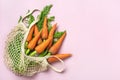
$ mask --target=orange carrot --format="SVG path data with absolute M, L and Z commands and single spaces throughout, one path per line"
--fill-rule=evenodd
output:
M 26 41 L 30 42 L 28 41 L 32 40 L 33 33 L 35 26 L 32 26 L 28 34 Z
M 48 39 L 44 41 L 36 47 L 35 46 L 35 51 L 40 54 L 40 53 L 44 51 L 49 44 L 51 40 L 51 38 L 48 38 Z
M 59 49 L 61 46 L 64 39 L 66 35 L 66 30 L 63 35 L 59 38 L 57 42 L 54 44 L 53 45 L 49 50 L 50 53 L 52 54 L 56 54 Z
M 30 50 L 33 50 L 36 45 L 37 42 L 40 37 L 41 32 L 42 31 L 38 32 L 36 36 L 29 42 L 28 47 Z
M 57 24 L 54 24 L 52 28 L 49 33 L 49 36 L 47 37 L 52 37 L 52 38 L 49 45 L 48 44 L 48 49 L 52 46 L 53 38 L 54 33 L 57 27 L 56 28 Z
M 34 36 L 36 36 L 37 35 L 39 31 L 37 25 L 35 25 L 34 32 Z
M 58 23 L 54 24 L 52 28 L 49 33 L 49 36 L 47 37 L 53 37 L 55 31 L 57 27 L 56 28 L 57 24 Z
M 43 23 L 42 34 L 42 39 L 47 39 L 48 37 L 48 31 L 47 22 L 47 18 L 46 16 Z
M 61 58 L 59 59 L 65 59 L 71 56 L 71 54 L 57 54 L 52 56 L 56 56 L 54 57 L 52 57 L 48 58 L 48 62 L 51 63 L 58 61 L 58 59 L 56 58 L 55 57 Z

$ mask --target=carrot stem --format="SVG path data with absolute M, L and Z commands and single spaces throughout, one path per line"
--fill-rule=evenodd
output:
M 46 57 L 47 56 L 50 56 L 51 54 L 52 53 L 47 53 Z
M 33 56 L 38 52 L 34 51 L 32 53 L 31 52 L 29 56 Z
M 29 54 L 30 50 L 31 49 L 27 49 L 26 52 L 27 56 Z
M 25 48 L 26 50 L 27 48 L 28 42 L 26 41 L 24 46 Z

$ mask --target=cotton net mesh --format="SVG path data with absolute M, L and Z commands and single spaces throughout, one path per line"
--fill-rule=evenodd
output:
M 25 55 L 25 53 L 21 51 L 23 41 L 25 36 L 26 32 L 24 29 L 24 26 L 21 24 L 20 24 L 14 28 L 9 34 L 6 42 L 5 53 L 5 62 L 8 67 L 9 68 L 15 73 L 19 75 L 30 76 L 34 75 L 36 73 L 47 70 L 47 66 L 48 64 L 46 58 L 47 57 L 42 57 L 36 58 L 38 57 L 32 57 Z

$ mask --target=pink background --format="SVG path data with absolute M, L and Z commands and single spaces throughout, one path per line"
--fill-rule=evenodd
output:
M 120 1 L 118 0 L 0 0 L 0 52 L 0 80 L 120 80 Z M 35 76 L 29 78 L 27 77 L 23 77 L 17 76 L 7 69 L 3 61 L 3 57 L 4 43 L 7 35 L 15 25 L 16 25 L 20 15 L 24 15 L 27 11 L 29 9 L 31 10 L 36 8 L 41 9 L 48 4 L 52 4 L 54 5 L 50 13 L 51 15 L 55 15 L 56 17 L 56 21 L 54 22 L 58 22 L 59 30 L 67 30 L 67 36 L 61 49 L 60 52 L 70 52 L 74 55 L 73 56 L 65 61 L 66 67 L 66 71 L 63 73 L 57 73 L 55 72 L 50 69 L 49 71 L 40 73 Z

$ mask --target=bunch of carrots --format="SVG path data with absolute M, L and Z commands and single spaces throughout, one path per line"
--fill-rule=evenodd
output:
M 42 29 L 39 30 L 37 24 L 33 25 L 30 30 L 27 36 L 25 50 L 26 55 L 31 56 L 43 57 L 47 55 L 50 55 L 55 56 L 61 59 L 65 59 L 71 56 L 71 55 L 70 53 L 58 54 L 58 52 L 64 40 L 66 35 L 66 31 L 64 31 L 64 32 L 56 42 L 54 42 L 54 35 L 57 28 L 57 24 L 52 25 L 51 29 L 50 30 L 49 32 L 48 27 L 48 19 L 49 18 L 45 17 L 43 22 Z M 52 57 L 50 57 L 49 59 L 48 57 L 48 62 L 51 63 L 58 61 L 56 58 Z

